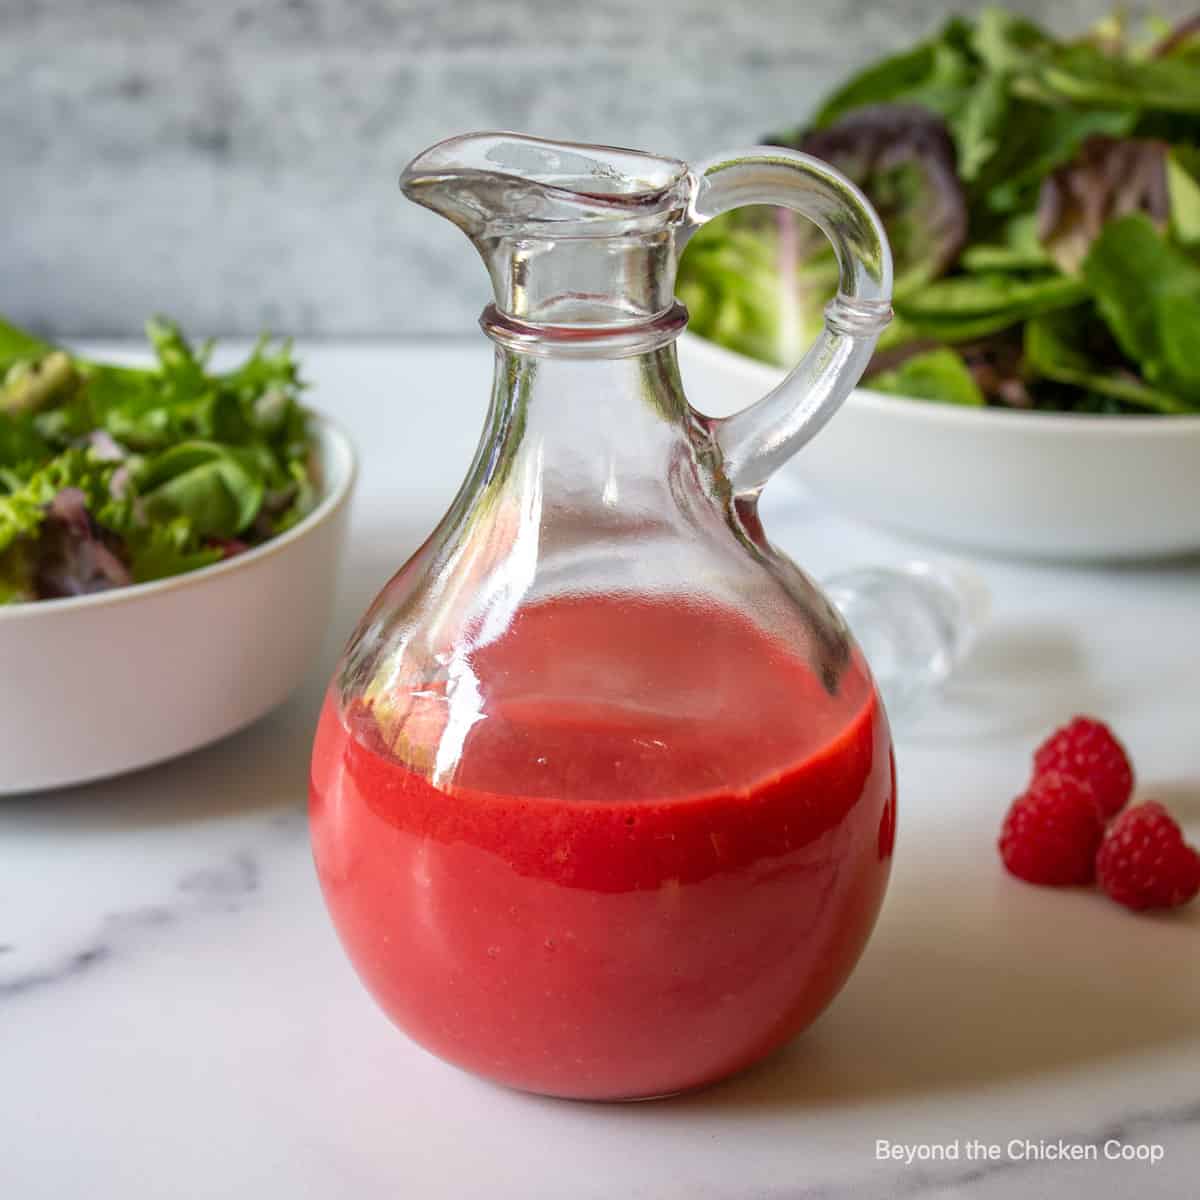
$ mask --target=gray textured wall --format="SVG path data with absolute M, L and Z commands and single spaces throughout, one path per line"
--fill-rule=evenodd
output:
M 408 156 L 443 136 L 488 126 L 642 147 L 687 157 L 753 141 L 764 131 L 802 118 L 816 97 L 852 67 L 909 41 L 955 11 L 975 11 L 983 5 L 926 0 L 871 3 L 866 0 L 559 0 L 438 3 L 432 0 L 279 0 L 254 4 L 207 0 L 0 0 L 0 311 L 52 333 L 102 334 L 135 332 L 151 309 L 175 315 L 196 331 L 367 334 L 468 331 L 486 295 L 486 280 L 465 239 L 432 215 L 401 201 L 393 180 Z M 1015 6 L 1068 31 L 1107 12 L 1109 0 L 1017 0 Z M 1157 10 L 1180 15 L 1196 0 L 1159 0 Z

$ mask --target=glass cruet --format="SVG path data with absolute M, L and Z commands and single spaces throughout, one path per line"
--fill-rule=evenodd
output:
M 480 322 L 496 348 L 491 410 L 469 475 L 440 525 L 383 589 L 354 632 L 330 687 L 313 748 L 311 819 L 317 872 L 338 933 L 369 990 L 397 1025 L 426 1049 L 477 1074 L 533 1092 L 592 1099 L 647 1098 L 701 1086 L 754 1062 L 810 1023 L 846 980 L 874 924 L 891 863 L 896 782 L 887 721 L 866 664 L 840 615 L 814 584 L 766 539 L 756 508 L 769 476 L 823 426 L 858 379 L 890 314 L 891 260 L 880 222 L 858 190 L 823 163 L 798 153 L 761 147 L 695 165 L 631 151 L 491 133 L 452 138 L 415 157 L 400 178 L 406 196 L 458 224 L 483 256 L 495 293 Z M 841 272 L 822 335 L 783 384 L 745 411 L 715 420 L 691 410 L 680 385 L 674 343 L 687 318 L 673 294 L 675 263 L 689 236 L 709 218 L 741 204 L 787 205 L 817 223 L 832 244 Z

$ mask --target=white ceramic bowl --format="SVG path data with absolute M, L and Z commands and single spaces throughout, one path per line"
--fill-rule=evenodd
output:
M 1055 560 L 1126 560 L 1169 556 L 1200 550 L 1200 416 L 1101 416 L 972 409 L 900 398 L 858 389 L 826 428 L 798 455 L 797 468 L 812 490 L 849 515 L 952 546 L 991 553 Z M 687 334 L 680 339 L 681 372 L 690 401 L 702 411 L 723 415 L 754 401 L 782 379 L 784 372 Z
M 316 509 L 289 531 L 244 554 L 185 575 L 90 596 L 0 607 L 0 794 L 32 791 L 102 778 L 171 758 L 230 734 L 264 715 L 288 696 L 315 660 L 331 615 L 340 549 L 344 540 L 356 462 L 348 438 L 322 417 L 314 421 L 324 496 Z

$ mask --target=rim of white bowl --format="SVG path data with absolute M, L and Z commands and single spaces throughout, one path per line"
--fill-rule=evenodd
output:
M 293 527 L 261 544 L 233 557 L 178 575 L 163 579 L 127 585 L 92 594 L 0 605 L 0 622 L 79 609 L 131 602 L 151 595 L 194 585 L 221 575 L 249 568 L 266 558 L 282 551 L 331 518 L 346 501 L 357 477 L 357 460 L 352 442 L 343 429 L 322 411 L 309 408 L 309 413 L 317 432 L 317 438 L 334 449 L 331 458 L 341 467 L 338 477 L 327 484 L 325 493 L 316 507 Z
M 848 402 L 883 413 L 935 423 L 962 423 L 1033 431 L 1096 435 L 1110 435 L 1116 428 L 1151 436 L 1178 436 L 1181 432 L 1200 433 L 1200 414 L 1132 414 L 1060 413 L 991 407 L 982 409 L 959 405 L 939 404 L 874 391 L 857 386 Z M 787 373 L 785 369 L 767 364 L 712 342 L 695 334 L 685 332 L 688 344 L 716 361 L 759 378 L 767 389 L 777 385 Z

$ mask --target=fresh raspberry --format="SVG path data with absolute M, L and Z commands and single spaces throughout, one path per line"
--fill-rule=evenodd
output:
M 1103 834 L 1103 823 L 1090 786 L 1074 776 L 1048 772 L 1034 779 L 1025 793 L 1014 800 L 1005 819 L 998 847 L 1005 865 L 1012 874 L 1031 883 L 1056 886 L 1087 884 L 1094 878 L 1095 856 Z
M 1200 891 L 1200 853 L 1185 843 L 1180 827 L 1160 803 L 1148 802 L 1127 810 L 1110 827 L 1097 854 L 1096 867 L 1100 885 L 1113 900 L 1133 910 L 1173 907 L 1188 902 Z
M 1034 778 L 1049 771 L 1076 776 L 1090 785 L 1103 818 L 1107 820 L 1121 810 L 1129 800 L 1133 786 L 1133 772 L 1124 748 L 1105 724 L 1092 718 L 1077 716 L 1065 726 L 1054 733 L 1036 751 L 1034 757 Z

